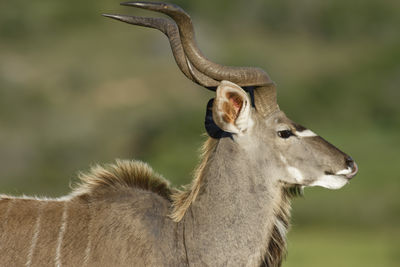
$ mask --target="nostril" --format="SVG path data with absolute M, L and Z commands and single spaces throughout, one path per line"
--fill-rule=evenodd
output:
M 350 167 L 352 170 L 354 167 L 354 160 L 349 156 L 347 156 L 345 160 L 346 163 L 348 167 Z

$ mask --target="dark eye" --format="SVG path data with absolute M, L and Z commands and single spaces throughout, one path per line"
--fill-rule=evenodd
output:
M 282 130 L 284 131 L 279 131 L 277 132 L 278 136 L 285 139 L 289 138 L 289 137 L 294 135 L 292 131 L 290 130 Z

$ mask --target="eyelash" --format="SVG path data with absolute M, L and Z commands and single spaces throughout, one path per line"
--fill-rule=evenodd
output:
M 286 139 L 290 137 L 290 136 L 294 136 L 293 132 L 290 130 L 285 130 L 281 131 L 278 131 L 277 133 L 279 137 Z

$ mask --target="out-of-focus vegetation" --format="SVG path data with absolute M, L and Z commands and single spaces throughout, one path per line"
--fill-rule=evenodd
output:
M 400 2 L 396 0 L 375 1 L 315 0 L 185 1 L 174 1 L 190 12 L 194 19 L 199 45 L 208 57 L 223 64 L 259 66 L 267 70 L 279 86 L 279 102 L 290 118 L 309 127 L 354 157 L 361 169 L 352 183 L 337 192 L 316 188 L 306 189 L 304 198 L 294 200 L 293 228 L 289 236 L 289 254 L 285 266 L 399 266 L 400 262 L 400 191 Z M 100 17 L 101 13 L 110 12 L 153 16 L 157 14 L 120 6 L 117 1 L 42 0 L 38 1 L 0 1 L 0 191 L 4 193 L 58 196 L 69 191 L 69 184 L 80 170 L 87 170 L 92 163 L 112 162 L 116 158 L 134 158 L 147 161 L 176 185 L 188 183 L 197 161 L 197 150 L 203 140 L 203 119 L 206 103 L 212 94 L 188 81 L 176 67 L 166 38 L 158 31 L 131 26 Z

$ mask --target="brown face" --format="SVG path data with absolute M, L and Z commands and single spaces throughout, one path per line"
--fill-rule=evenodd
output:
M 278 110 L 267 117 L 262 116 L 251 106 L 249 96 L 238 86 L 229 82 L 222 82 L 218 89 L 213 108 L 213 115 L 215 123 L 222 129 L 232 134 L 234 140 L 258 161 L 263 162 L 268 162 L 268 166 L 260 166 L 261 169 L 265 168 L 265 172 L 269 172 L 269 177 L 273 177 L 285 183 L 306 186 L 320 186 L 331 189 L 338 189 L 345 185 L 357 172 L 357 165 L 350 157 L 308 129 L 291 121 L 283 112 Z

